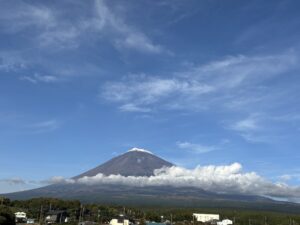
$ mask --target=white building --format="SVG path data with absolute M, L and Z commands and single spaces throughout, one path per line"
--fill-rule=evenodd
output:
M 26 219 L 27 217 L 26 218 L 26 213 L 24 212 L 16 212 L 15 215 L 16 218 L 22 219 Z
M 27 219 L 27 224 L 34 224 L 35 222 L 35 220 L 30 218 Z
M 18 223 L 25 223 L 27 221 L 27 217 L 25 212 L 18 212 L 14 213 L 15 215 L 15 221 Z
M 120 217 L 116 219 L 112 219 L 109 224 L 112 225 L 129 225 L 129 221 L 128 219 L 121 215 L 120 216 Z
M 203 214 L 193 213 L 193 217 L 197 220 L 196 221 L 204 223 L 216 220 L 219 220 L 220 216 L 219 218 L 219 214 Z
M 228 219 L 224 219 L 224 220 L 217 222 L 217 225 L 232 225 L 233 223 L 233 221 Z

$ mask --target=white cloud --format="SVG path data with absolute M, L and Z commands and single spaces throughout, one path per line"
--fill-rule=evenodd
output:
M 294 180 L 300 180 L 300 173 L 296 173 L 292 174 L 285 174 L 278 177 L 280 180 L 285 181 L 289 181 L 293 179 Z
M 0 178 L 0 183 L 8 183 L 10 185 L 22 185 L 26 183 L 26 181 L 18 177 L 14 177 L 16 178 L 1 179 Z
M 139 107 L 133 104 L 128 103 L 130 104 L 125 104 L 121 106 L 120 105 L 120 110 L 126 112 L 149 112 L 152 111 L 148 108 L 145 108 Z
M 1 10 L 1 24 L 4 28 L 3 32 L 13 33 L 17 33 L 29 30 L 30 29 L 34 29 L 35 32 L 31 32 L 31 39 L 33 39 L 35 43 L 35 47 L 39 46 L 42 47 L 52 47 L 51 50 L 73 46 L 75 42 L 80 35 L 82 31 L 80 27 L 76 25 L 72 26 L 72 22 L 66 19 L 61 15 L 61 10 L 52 8 L 45 5 L 37 4 L 30 4 L 23 1 L 19 1 L 17 5 L 12 2 L 6 5 L 5 10 Z
M 143 52 L 152 53 L 161 53 L 165 51 L 163 47 L 158 45 L 153 44 L 148 37 L 141 33 L 129 30 L 128 30 L 123 34 L 125 35 L 125 39 L 118 39 L 115 41 L 116 47 L 120 48 L 124 48 L 135 49 Z
M 106 184 L 117 184 L 141 187 L 152 186 L 164 186 L 166 185 L 178 187 L 191 187 L 200 188 L 204 190 L 220 193 L 233 194 L 240 194 L 251 195 L 268 196 L 276 198 L 285 198 L 292 201 L 300 201 L 300 187 L 296 186 L 290 186 L 284 183 L 274 183 L 260 176 L 254 172 L 242 172 L 242 165 L 238 163 L 233 163 L 233 164 L 222 166 L 216 166 L 212 165 L 206 166 L 198 166 L 194 169 L 187 169 L 174 166 L 172 167 L 155 170 L 155 175 L 148 177 L 142 176 L 138 177 L 130 176 L 127 177 L 119 175 L 112 175 L 106 176 L 102 174 L 98 174 L 92 177 L 85 177 L 75 180 L 59 178 L 54 180 L 60 183 L 77 183 L 89 185 Z
M 298 113 L 290 113 L 286 114 L 278 116 L 274 116 L 269 119 L 271 119 L 277 121 L 287 122 L 296 121 L 300 120 L 300 114 Z
M 2 51 L 0 54 L 0 71 L 7 72 L 15 72 L 26 68 L 27 64 L 27 61 L 22 58 L 17 52 L 8 52 Z
M 52 118 L 44 120 L 37 119 L 30 116 L 13 111 L 2 111 L 4 112 L 0 112 L 0 126 L 2 126 L 3 130 L 10 133 L 11 132 L 19 134 L 19 133 L 24 134 L 36 134 L 54 131 L 61 127 L 63 123 L 61 119 L 56 119 Z
M 233 129 L 239 131 L 249 131 L 256 130 L 258 129 L 257 120 L 253 117 L 248 117 L 248 118 L 238 121 L 230 127 Z
M 0 19 L 1 17 L 1 24 L 4 28 L 4 31 L 9 32 L 18 32 L 22 30 L 30 27 L 34 27 L 39 28 L 48 29 L 57 25 L 57 22 L 53 11 L 49 8 L 26 3 L 22 1 L 18 1 L 17 5 L 12 2 L 8 2 L 2 6 L 6 10 L 1 10 Z
M 161 53 L 165 51 L 162 46 L 157 45 L 152 42 L 149 37 L 148 37 L 143 33 L 137 30 L 130 26 L 119 16 L 110 10 L 107 6 L 103 0 L 96 0 L 96 6 L 97 18 L 93 21 L 92 25 L 95 25 L 97 29 L 103 30 L 105 29 L 111 32 L 115 35 L 114 40 L 115 44 L 117 48 L 125 48 L 134 49 L 142 52 L 151 53 Z
M 217 150 L 219 148 L 216 146 L 208 146 L 200 144 L 198 144 L 187 142 L 177 142 L 176 144 L 179 148 L 194 152 L 200 154 L 209 152 Z
M 259 83 L 291 69 L 295 68 L 298 56 L 293 52 L 287 52 L 280 54 L 276 55 L 254 56 L 249 56 L 241 55 L 228 57 L 224 59 L 219 61 L 215 61 L 199 67 L 194 68 L 192 71 L 187 73 L 187 75 L 196 74 L 202 78 L 211 82 L 215 83 L 218 87 L 223 88 L 234 88 L 246 85 Z M 212 77 L 209 79 L 207 78 Z
M 54 83 L 60 81 L 60 80 L 57 76 L 47 75 L 34 74 L 33 76 L 24 76 L 19 79 L 23 80 L 28 81 L 35 84 L 40 82 L 47 83 Z
M 75 183 L 75 181 L 71 179 L 67 179 L 61 176 L 56 176 L 52 177 L 50 179 L 44 180 L 38 183 L 43 184 L 48 184 L 46 185 L 53 184 L 58 184 L 67 183 L 65 184 L 69 183 L 67 184 Z
M 186 98 L 200 96 L 214 91 L 214 88 L 210 86 L 193 80 L 189 81 L 178 78 L 167 79 L 156 77 L 144 77 L 142 74 L 141 76 L 129 77 L 122 81 L 118 82 L 111 82 L 106 84 L 103 89 L 102 96 L 106 99 L 114 102 L 118 102 L 135 105 L 137 107 L 143 107 L 147 108 L 156 103 L 165 100 L 167 101 L 175 95 L 179 98 Z
M 292 175 L 288 174 L 283 175 L 279 176 L 279 179 L 286 181 L 290 180 L 291 178 L 292 180 Z
M 33 131 L 31 132 L 37 133 L 41 133 L 55 130 L 59 128 L 60 126 L 60 122 L 54 119 L 50 119 L 52 120 L 48 120 L 32 124 L 27 127 L 31 130 Z
M 138 113 L 178 110 L 192 112 L 202 112 L 209 113 L 223 112 L 227 115 L 231 115 L 219 122 L 225 124 L 224 128 L 229 128 L 238 134 L 244 139 L 249 142 L 268 142 L 276 136 L 280 136 L 280 128 L 277 124 L 292 118 L 296 120 L 299 116 L 288 117 L 286 120 L 286 112 L 281 112 L 275 116 L 279 109 L 287 109 L 283 104 L 290 100 L 289 96 L 298 92 L 294 86 L 287 89 L 282 86 L 278 85 L 277 79 L 289 76 L 293 76 L 294 71 L 299 71 L 299 66 L 297 63 L 299 53 L 296 51 L 285 51 L 280 54 L 268 55 L 258 55 L 248 56 L 242 55 L 226 57 L 224 59 L 210 62 L 200 65 L 188 64 L 188 68 L 183 71 L 178 71 L 171 74 L 159 75 L 145 75 L 147 74 L 125 76 L 116 81 L 108 82 L 101 87 L 100 97 L 108 102 L 115 104 L 117 108 L 123 111 Z M 240 120 L 235 119 L 248 114 L 250 116 Z M 277 84 L 275 89 L 270 83 Z M 276 126 L 279 129 L 271 129 Z M 269 119 L 274 118 L 272 123 Z M 131 111 L 129 106 L 133 106 Z
M 232 125 L 229 126 L 229 129 L 233 130 L 239 134 L 242 138 L 248 142 L 258 143 L 261 142 L 268 142 L 268 137 L 262 135 L 263 131 L 267 131 L 262 127 L 262 123 L 261 120 L 263 119 L 262 115 L 251 115 L 246 118 L 241 120 L 239 120 L 235 121 Z
M 192 66 L 187 70 L 174 73 L 169 76 L 158 76 L 142 75 L 123 77 L 121 80 L 107 83 L 102 87 L 101 96 L 108 101 L 115 102 L 122 105 L 131 104 L 143 108 L 171 109 L 196 110 L 210 109 L 218 107 L 228 110 L 251 110 L 248 105 L 252 105 L 257 104 L 257 101 L 263 101 L 268 92 L 268 88 L 262 88 L 265 81 L 272 79 L 277 76 L 282 75 L 291 70 L 298 68 L 297 61 L 298 57 L 295 52 L 286 52 L 278 55 L 254 56 L 242 56 L 228 57 L 224 59 L 197 66 Z M 250 129 L 251 123 L 240 125 Z M 273 100 L 268 94 L 268 101 Z M 243 104 L 240 104 L 241 100 Z
M 89 185 L 110 184 L 124 185 L 140 187 L 155 186 L 193 187 L 202 189 L 208 191 L 219 193 L 267 196 L 274 198 L 280 198 L 292 201 L 300 201 L 300 186 L 291 186 L 281 182 L 273 182 L 260 176 L 254 172 L 243 172 L 242 165 L 238 163 L 234 163 L 229 165 L 215 166 L 216 165 L 198 166 L 193 169 L 188 169 L 176 166 L 170 167 L 165 167 L 154 171 L 154 175 L 149 177 L 143 176 L 131 176 L 111 175 L 107 176 L 102 174 L 90 177 L 84 177 L 77 180 L 73 179 L 67 179 L 60 176 L 56 176 L 46 180 L 40 181 L 28 181 L 18 178 L 0 180 L 3 183 L 10 183 L 10 185 L 32 184 L 36 185 L 51 184 L 72 184 L 77 183 Z
M 283 113 L 279 116 L 272 116 L 272 112 L 261 114 L 252 114 L 246 118 L 234 121 L 224 123 L 232 123 L 224 127 L 227 129 L 230 129 L 234 131 L 244 139 L 248 142 L 257 143 L 273 143 L 281 138 L 285 138 L 283 133 L 277 133 L 281 131 L 279 130 L 285 128 L 283 123 L 288 123 L 292 121 L 297 121 L 298 119 L 297 115 L 293 114 L 285 114 Z
M 53 50 L 68 48 L 75 48 L 84 43 L 83 39 L 88 36 L 94 38 L 100 39 L 104 37 L 114 45 L 117 49 L 131 49 L 146 53 L 161 53 L 165 51 L 163 47 L 154 43 L 145 33 L 128 24 L 120 13 L 107 5 L 106 1 L 102 0 L 95 0 L 92 6 L 81 4 L 71 3 L 69 8 L 74 10 L 74 6 L 79 7 L 85 7 L 85 10 L 89 12 L 87 16 L 82 13 L 79 17 L 69 17 L 65 15 L 70 11 L 63 11 L 57 7 L 38 4 L 30 4 L 22 1 L 17 4 L 7 4 L 5 7 L 6 10 L 1 10 L 0 20 L 0 24 L 4 27 L 4 31 L 15 33 L 33 28 L 37 32 L 32 32 L 32 38 L 36 40 L 41 47 L 49 47 Z

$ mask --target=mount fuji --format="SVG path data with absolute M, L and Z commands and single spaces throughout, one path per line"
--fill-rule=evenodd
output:
M 173 166 L 173 164 L 162 159 L 156 156 L 149 151 L 142 149 L 137 148 L 133 148 L 124 154 L 118 156 L 95 168 L 74 177 L 76 179 L 86 176 L 91 177 L 96 175 L 100 173 L 106 175 L 119 174 L 123 176 L 149 176 L 154 175 L 154 170 L 159 169 L 163 167 L 169 167 Z
M 282 211 L 286 211 L 300 213 L 300 205 L 295 203 L 275 201 L 267 197 L 252 195 L 215 193 L 198 187 L 166 185 L 150 185 L 146 186 L 140 185 L 129 185 L 125 182 L 116 183 L 104 182 L 92 183 L 88 185 L 83 182 L 76 181 L 85 181 L 96 177 L 100 181 L 105 178 L 122 178 L 123 181 L 129 178 L 134 178 L 139 177 L 152 179 L 156 172 L 162 168 L 172 168 L 174 164 L 163 159 L 146 150 L 137 148 L 133 148 L 125 153 L 113 158 L 105 163 L 71 178 L 69 181 L 58 183 L 35 189 L 7 194 L 4 194 L 6 197 L 19 200 L 40 197 L 51 197 L 67 199 L 78 199 L 84 202 L 94 202 L 106 204 L 139 205 L 149 206 L 192 207 L 220 207 L 249 208 Z

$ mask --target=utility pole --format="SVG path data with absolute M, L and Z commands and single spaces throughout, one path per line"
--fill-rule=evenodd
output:
M 251 219 L 249 217 L 248 224 L 251 225 Z
M 79 220 L 79 224 L 81 221 L 82 209 L 82 205 L 80 205 L 80 209 Z
M 84 215 L 85 207 L 83 206 L 82 216 L 82 220 L 84 220 Z
M 98 208 L 98 215 L 97 213 L 98 220 L 99 225 L 100 223 L 100 210 Z
M 267 217 L 265 215 L 264 220 L 264 225 L 267 225 Z
M 42 216 L 43 206 L 41 204 L 40 213 L 39 223 L 42 224 Z

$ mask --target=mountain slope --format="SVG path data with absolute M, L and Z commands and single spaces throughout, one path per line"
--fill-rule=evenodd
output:
M 122 205 L 137 206 L 174 207 L 213 208 L 233 208 L 263 210 L 294 213 L 300 213 L 300 205 L 293 203 L 274 201 L 267 198 L 256 196 L 254 196 L 219 194 L 202 190 L 198 188 L 165 186 L 139 187 L 120 185 L 97 185 L 89 186 L 77 184 L 58 184 L 32 190 L 8 194 L 6 196 L 13 200 L 16 199 L 20 200 L 41 197 L 50 197 L 66 199 L 78 199 L 83 202 L 90 203 L 113 204 Z
M 173 164 L 162 159 L 143 149 L 133 148 L 127 152 L 110 160 L 103 164 L 90 170 L 79 175 L 74 177 L 74 180 L 85 176 L 91 177 L 101 173 L 105 175 L 119 174 L 123 176 L 149 176 L 153 175 L 154 170 L 164 167 L 169 167 L 173 166 Z

